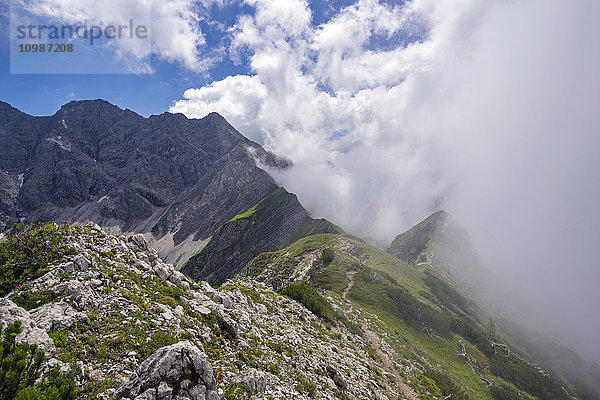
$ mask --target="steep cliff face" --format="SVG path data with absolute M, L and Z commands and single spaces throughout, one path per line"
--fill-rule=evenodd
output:
M 266 152 L 257 144 L 245 138 L 216 113 L 199 120 L 190 120 L 180 114 L 165 114 L 144 118 L 128 110 L 123 110 L 102 100 L 69 102 L 53 116 L 35 117 L 24 114 L 4 103 L 0 103 L 0 229 L 6 229 L 13 222 L 24 220 L 30 222 L 51 220 L 75 222 L 89 220 L 116 231 L 143 232 L 150 238 L 168 242 L 160 248 L 171 248 L 184 242 L 206 240 L 214 230 L 261 199 L 274 184 L 272 179 L 256 162 L 282 168 L 289 163 Z M 181 246 L 183 251 L 168 254 L 172 261 L 183 255 L 181 262 L 198 246 Z

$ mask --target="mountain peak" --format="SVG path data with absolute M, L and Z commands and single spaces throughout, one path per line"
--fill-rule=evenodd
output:
M 61 110 L 66 110 L 76 108 L 96 108 L 101 107 L 120 108 L 104 99 L 96 98 L 98 99 L 80 100 L 73 100 L 61 106 Z
M 71 115 L 76 114 L 85 117 L 101 115 L 106 115 L 106 116 L 117 113 L 129 113 L 133 115 L 138 115 L 131 110 L 125 109 L 125 110 L 103 99 L 94 99 L 92 100 L 73 100 L 63 105 L 54 115 L 62 117 L 68 114 Z
M 471 294 L 487 272 L 482 265 L 472 244 L 467 231 L 446 211 L 440 210 L 405 232 L 397 236 L 393 241 L 386 252 L 412 265 L 419 266 L 425 266 L 433 268 L 467 292 Z
M 440 232 L 444 224 L 445 224 L 452 218 L 446 211 L 441 210 L 434 213 L 407 231 L 395 237 L 388 249 L 388 253 L 393 255 L 412 265 L 417 264 L 422 253 L 426 250 L 429 243 L 435 234 Z
M 214 120 L 219 120 L 219 119 L 224 121 L 226 120 L 223 116 L 218 113 L 213 111 L 206 115 L 208 116 L 205 116 Z

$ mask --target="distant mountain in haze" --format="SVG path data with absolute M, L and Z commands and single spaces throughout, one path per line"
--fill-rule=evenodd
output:
M 388 249 L 388 253 L 410 264 L 418 266 L 427 265 L 433 268 L 468 294 L 480 297 L 488 295 L 486 286 L 493 279 L 492 274 L 481 263 L 471 242 L 467 231 L 454 220 L 450 214 L 442 210 L 433 214 L 421 222 L 395 238 Z
M 524 351 L 532 358 L 575 386 L 577 392 L 583 399 L 595 399 L 600 397 L 600 368 L 597 364 L 583 360 L 577 353 L 522 325 L 522 317 L 519 311 L 523 305 L 520 297 L 517 293 L 512 297 L 506 294 L 511 292 L 504 282 L 498 280 L 480 261 L 465 229 L 446 211 L 438 211 L 394 239 L 387 251 L 394 256 L 425 271 L 433 271 L 442 276 L 458 288 L 466 295 L 493 312 L 490 316 L 494 318 L 499 334 L 503 334 L 505 340 Z

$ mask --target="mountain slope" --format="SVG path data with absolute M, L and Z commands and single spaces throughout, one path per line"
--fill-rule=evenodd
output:
M 213 232 L 240 213 L 252 207 L 270 192 L 275 182 L 258 164 L 280 169 L 289 166 L 288 162 L 264 151 L 259 145 L 245 138 L 215 112 L 199 120 L 188 119 L 180 114 L 165 114 L 144 118 L 128 110 L 123 110 L 102 100 L 72 102 L 65 105 L 54 115 L 46 117 L 34 117 L 24 114 L 5 103 L 0 104 L 0 231 L 19 221 L 35 222 L 52 220 L 74 222 L 93 221 L 113 232 L 141 232 L 157 246 L 161 255 L 171 262 L 181 265 L 207 243 Z M 301 220 L 307 220 L 308 214 L 296 200 L 293 216 L 278 211 L 278 218 L 293 228 L 303 228 L 294 222 L 297 214 Z M 277 247 L 276 243 L 264 243 L 265 250 Z
M 208 244 L 201 252 L 190 259 L 182 268 L 182 272 L 194 279 L 203 279 L 212 284 L 219 284 L 232 277 L 247 263 L 262 252 L 277 250 L 304 236 L 308 236 L 317 233 L 333 233 L 342 232 L 339 228 L 325 220 L 313 220 L 299 203 L 295 195 L 288 193 L 285 189 L 274 186 L 267 195 L 249 209 L 237 215 L 217 229 L 213 234 Z
M 495 342 L 486 325 L 480 321 L 480 308 L 457 290 L 440 274 L 430 269 L 417 268 L 407 264 L 381 250 L 345 236 L 325 234 L 306 237 L 281 250 L 262 254 L 249 263 L 238 275 L 264 282 L 284 293 L 298 282 L 324 291 L 326 298 L 342 298 L 345 302 L 345 314 L 338 319 L 357 321 L 347 316 L 368 311 L 379 318 L 377 326 L 384 331 L 388 363 L 405 366 L 405 371 L 428 377 L 440 390 L 442 395 L 457 399 L 503 399 L 507 398 L 570 399 L 570 395 L 555 379 L 504 344 Z M 360 327 L 368 334 L 371 325 L 362 323 Z
M 495 325 L 499 335 L 516 349 L 525 352 L 532 361 L 539 363 L 552 372 L 562 382 L 567 385 L 583 399 L 593 399 L 600 398 L 600 366 L 585 361 L 573 351 L 563 347 L 531 329 L 524 328 L 519 318 L 522 305 L 519 301 L 517 295 L 507 296 L 511 291 L 490 272 L 480 262 L 465 230 L 446 211 L 439 211 L 407 231 L 395 238 L 387 252 L 419 268 L 436 271 L 465 293 L 487 308 L 485 314 L 495 319 Z
M 19 314 L 29 326 L 21 338 L 38 342 L 62 369 L 76 372 L 81 397 L 90 398 L 99 393 L 127 398 L 160 398 L 159 393 L 209 390 L 219 397 L 218 386 L 227 398 L 363 398 L 542 399 L 595 398 L 595 371 L 578 376 L 566 370 L 582 362 L 570 354 L 497 319 L 498 335 L 487 319 L 495 315 L 473 301 L 490 302 L 490 275 L 482 268 L 466 232 L 447 213 L 439 212 L 395 239 L 387 253 L 350 236 L 326 220 L 314 220 L 291 193 L 279 187 L 260 166 L 286 168 L 288 164 L 242 136 L 221 117 L 214 113 L 198 121 L 174 113 L 145 118 L 100 100 L 65 104 L 53 117 L 32 117 L 0 102 L 0 231 L 18 221 L 96 221 L 111 233 L 143 233 L 129 238 L 108 235 L 98 228 L 49 225 L 37 228 L 18 224 L 0 245 L 0 286 L 2 323 Z M 191 375 L 185 372 L 190 363 L 177 361 L 176 371 L 184 371 L 174 382 L 146 367 L 183 354 L 202 361 L 207 355 L 216 373 L 201 390 L 197 372 L 210 370 L 203 360 Z M 178 265 L 190 277 L 222 286 L 217 291 L 205 283 L 197 285 L 158 257 Z M 536 361 L 551 369 L 552 376 L 537 366 Z M 560 357 L 569 358 L 561 370 Z M 143 392 L 147 378 L 154 382 Z
M 40 227 L 25 227 L 24 231 L 0 244 L 0 277 L 5 278 L 16 259 L 26 272 L 18 277 L 18 287 L 0 291 L 0 322 L 9 324 L 18 319 L 25 328 L 17 340 L 39 345 L 44 350 L 48 365 L 57 366 L 63 374 L 72 376 L 76 385 L 78 399 L 158 399 L 178 398 L 177 394 L 192 400 L 211 399 L 356 399 L 431 398 L 427 388 L 410 374 L 411 386 L 398 387 L 395 381 L 398 371 L 378 359 L 370 341 L 361 331 L 347 328 L 345 324 L 319 317 L 297 302 L 278 294 L 262 285 L 249 281 L 233 281 L 216 290 L 204 282 L 194 283 L 162 261 L 141 235 L 128 237 L 107 235 L 98 228 L 50 224 Z M 35 243 L 36 252 L 30 253 L 20 243 Z M 362 314 L 360 318 L 365 321 L 376 321 L 374 316 Z M 340 308 L 343 302 L 332 300 L 330 307 Z M 54 245 L 50 248 L 43 248 L 47 239 Z M 373 328 L 372 335 L 381 335 L 379 329 Z M 330 302 L 317 294 L 319 301 Z M 374 336 L 384 344 L 384 337 Z

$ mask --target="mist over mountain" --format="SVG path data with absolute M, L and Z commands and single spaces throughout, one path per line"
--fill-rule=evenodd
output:
M 444 210 L 435 213 L 394 239 L 387 252 L 412 265 L 431 268 L 446 278 L 469 297 L 493 312 L 490 318 L 495 319 L 495 328 L 514 344 L 531 354 L 536 361 L 552 369 L 555 373 L 580 386 L 582 392 L 592 396 L 600 390 L 600 366 L 596 363 L 583 360 L 581 356 L 567 347 L 563 347 L 540 332 L 546 331 L 531 329 L 536 325 L 528 319 L 535 308 L 528 304 L 528 296 L 514 291 L 514 285 L 509 281 L 504 281 L 484 266 L 471 242 L 467 231 L 450 215 Z M 561 310 L 553 310 L 554 319 L 562 320 L 566 317 Z
M 0 98 L 0 400 L 271 400 L 276 399 L 321 400 L 600 400 L 600 271 L 597 250 L 600 233 L 600 45 L 600 0 L 120 0 L 17 0 L 0 2 L 1 73 Z
M 503 287 L 480 260 L 467 232 L 449 213 L 441 210 L 396 237 L 386 251 L 371 245 L 329 221 L 312 217 L 294 194 L 279 186 L 273 178 L 292 168 L 291 162 L 247 139 L 215 112 L 199 120 L 169 113 L 145 118 L 101 100 L 69 102 L 52 116 L 34 118 L 4 103 L 0 103 L 0 219 L 4 233 L 0 243 L 1 317 L 16 315 L 30 328 L 19 336 L 43 346 L 59 369 L 68 376 L 74 360 L 85 363 L 81 370 L 102 371 L 91 379 L 78 372 L 74 384 L 83 399 L 92 389 L 122 398 L 150 373 L 145 365 L 182 347 L 192 354 L 206 352 L 213 365 L 228 366 L 229 376 L 207 386 L 218 394 L 250 385 L 249 393 L 258 396 L 285 392 L 303 399 L 317 395 L 305 376 L 329 386 L 323 390 L 338 399 L 350 393 L 371 393 L 388 396 L 474 398 L 595 399 L 600 392 L 600 368 L 531 329 L 520 309 L 527 296 L 507 300 Z M 84 354 L 75 355 L 69 341 L 87 341 L 98 317 L 110 327 L 126 314 L 130 321 L 139 308 L 146 310 L 136 318 L 143 327 L 133 335 L 164 335 L 165 329 L 176 329 L 166 342 L 152 339 L 154 354 L 123 338 L 117 352 L 143 353 L 147 360 L 115 358 L 98 365 Z M 332 357 L 330 352 L 286 350 L 295 340 L 292 327 L 301 324 L 301 335 L 335 340 L 334 353 L 353 356 L 354 363 L 388 378 L 369 389 L 364 373 L 339 371 L 341 359 L 297 369 L 297 364 L 283 376 L 269 349 L 248 358 L 246 339 L 291 358 Z M 261 318 L 282 321 L 283 338 L 272 327 L 256 338 L 247 320 L 254 301 L 259 301 Z M 278 296 L 298 301 L 300 309 L 325 323 L 326 328 L 313 321 L 308 328 L 303 317 L 281 320 Z M 119 318 L 107 310 L 99 316 L 89 306 L 116 302 L 129 310 Z M 150 392 L 187 390 L 185 370 L 177 378 L 177 384 L 167 380 Z M 44 324 L 59 313 L 69 320 L 67 340 L 58 332 L 66 328 L 58 323 Z M 115 364 L 131 363 L 137 375 L 114 375 Z M 215 292 L 207 283 L 241 291 L 233 297 Z M 343 337 L 358 344 L 358 353 L 349 351 L 339 342 Z M 242 372 L 249 366 L 257 369 L 250 381 Z M 50 224 L 30 226 L 49 221 L 76 223 L 80 226 Z M 203 346 L 180 341 L 188 336 Z M 162 323 L 152 316 L 160 307 Z M 116 289 L 127 301 L 111 296 Z M 268 383 L 256 387 L 256 376 Z M 117 338 L 126 332 L 112 327 Z M 238 327 L 243 327 L 246 336 L 238 337 Z
M 599 135 L 600 49 L 593 38 L 599 36 L 600 3 L 592 1 L 531 0 L 502 2 L 413 0 L 409 1 L 363 1 L 343 5 L 325 19 L 305 1 L 294 1 L 284 13 L 274 3 L 262 2 L 255 13 L 232 27 L 233 53 L 248 65 L 249 72 L 216 79 L 186 90 L 170 109 L 197 118 L 216 110 L 270 151 L 286 154 L 295 166 L 274 176 L 315 215 L 334 221 L 349 231 L 384 248 L 395 236 L 439 209 L 448 209 L 468 229 L 484 264 L 501 278 L 519 286 L 512 290 L 526 294 L 532 307 L 527 319 L 557 339 L 600 361 L 600 346 L 593 345 L 600 334 L 600 320 L 594 307 L 600 303 L 600 271 L 595 260 L 596 238 L 600 236 L 600 216 L 596 206 L 600 201 Z M 554 320 L 553 311 L 558 309 L 565 319 Z

